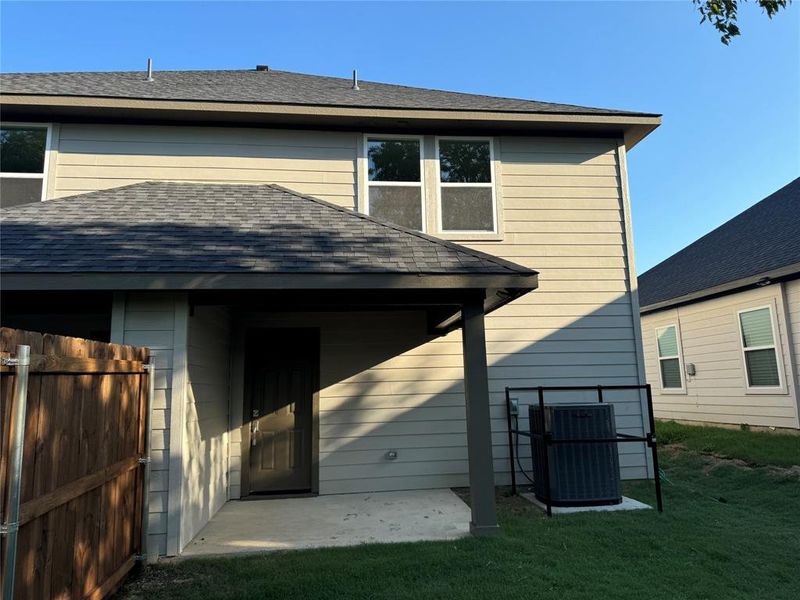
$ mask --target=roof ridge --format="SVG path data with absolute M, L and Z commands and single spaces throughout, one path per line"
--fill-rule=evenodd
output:
M 466 254 L 489 261 L 515 272 L 538 273 L 534 270 L 481 251 L 475 250 L 462 245 L 389 222 L 378 219 L 370 215 L 350 210 L 330 202 L 292 190 L 278 184 L 264 184 L 267 186 L 316 203 L 354 217 L 369 221 L 379 225 L 405 233 L 461 253 Z

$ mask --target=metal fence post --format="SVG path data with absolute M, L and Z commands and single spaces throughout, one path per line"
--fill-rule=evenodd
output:
M 14 385 L 12 397 L 11 418 L 9 433 L 9 455 L 8 484 L 5 521 L 2 527 L 6 537 L 6 547 L 3 580 L 3 598 L 9 600 L 13 599 L 19 523 L 19 513 L 23 452 L 30 364 L 30 345 L 17 345 L 15 359 L 5 359 L 4 364 L 16 367 Z
M 506 410 L 508 433 L 509 453 L 511 473 L 512 495 L 517 495 L 516 476 L 515 457 L 514 453 L 513 434 L 511 408 L 511 401 L 508 387 L 507 386 L 505 391 L 506 405 Z

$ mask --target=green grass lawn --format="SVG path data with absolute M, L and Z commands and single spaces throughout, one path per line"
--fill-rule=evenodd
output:
M 788 467 L 800 464 L 800 435 L 786 434 L 758 431 L 740 431 L 717 427 L 703 427 L 680 424 L 673 421 L 658 422 L 657 433 L 659 442 L 663 444 L 679 444 L 694 452 L 707 453 L 741 460 L 754 465 L 771 465 Z
M 502 533 L 495 538 L 303 551 L 225 559 L 186 560 L 159 564 L 128 583 L 121 593 L 126 598 L 180 598 L 381 599 L 386 598 L 461 599 L 710 599 L 796 598 L 800 583 L 800 477 L 796 471 L 773 466 L 800 462 L 785 455 L 786 447 L 797 456 L 797 447 L 778 436 L 727 430 L 714 431 L 707 448 L 697 437 L 709 431 L 684 431 L 684 427 L 666 423 L 658 425 L 660 440 L 682 444 L 661 449 L 666 513 L 651 511 L 562 515 L 549 520 L 522 498 L 498 496 Z M 625 494 L 652 503 L 652 482 L 627 482 Z

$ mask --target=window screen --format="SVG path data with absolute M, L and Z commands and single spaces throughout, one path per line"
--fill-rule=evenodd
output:
M 739 314 L 742 344 L 749 387 L 777 387 L 781 385 L 773 328 L 771 310 L 767 307 L 742 312 Z
M 662 388 L 667 389 L 683 389 L 683 377 L 681 369 L 677 331 L 675 324 L 656 330 L 657 345 Z
M 491 162 L 491 142 L 487 140 L 440 140 L 438 145 L 439 159 L 439 171 L 441 230 L 447 232 L 495 232 L 495 212 Z
M 42 197 L 47 131 L 46 127 L 29 127 L 3 126 L 0 130 L 0 208 L 40 201 Z
M 367 142 L 368 170 L 368 214 L 405 227 L 422 231 L 424 227 L 424 219 L 421 168 L 421 148 L 419 140 L 374 139 L 370 138 Z

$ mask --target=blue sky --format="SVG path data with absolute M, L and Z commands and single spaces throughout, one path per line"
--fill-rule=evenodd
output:
M 664 124 L 629 154 L 637 266 L 640 273 L 800 175 L 800 1 L 770 22 L 752 2 L 739 10 L 742 35 L 725 48 L 712 28 L 698 25 L 699 18 L 689 1 L 652 2 L 372 3 L 246 3 L 220 2 L 14 3 L 0 3 L 0 67 L 3 72 L 81 70 L 138 70 L 151 55 L 157 69 L 251 68 L 259 62 L 281 69 L 345 77 L 356 66 L 363 79 L 487 94 L 663 113 Z

